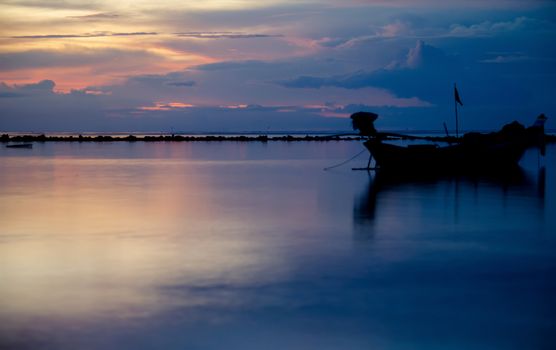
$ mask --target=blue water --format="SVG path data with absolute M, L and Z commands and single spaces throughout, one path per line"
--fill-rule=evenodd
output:
M 505 175 L 415 176 L 417 169 L 395 177 L 350 170 L 367 164 L 365 154 L 346 165 L 324 172 L 323 168 L 342 162 L 363 149 L 359 142 L 179 143 L 116 143 L 35 143 L 32 150 L 0 148 L 0 349 L 485 349 L 553 349 L 556 343 L 556 147 L 549 147 L 543 159 L 533 149 L 523 157 L 521 171 Z

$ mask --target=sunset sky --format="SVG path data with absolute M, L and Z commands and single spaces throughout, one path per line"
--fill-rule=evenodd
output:
M 457 83 L 464 105 L 461 109 L 461 129 L 494 129 L 514 119 L 529 125 L 540 112 L 548 115 L 548 128 L 556 126 L 556 3 L 552 1 L 348 0 L 220 0 L 191 1 L 25 0 L 0 0 L 0 131 L 54 132 L 59 131 L 158 131 L 344 130 L 349 128 L 349 115 L 361 109 L 381 114 L 377 126 L 387 129 L 441 129 L 444 121 L 453 130 L 453 84 Z

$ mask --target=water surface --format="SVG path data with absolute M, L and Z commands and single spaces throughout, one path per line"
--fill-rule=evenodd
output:
M 429 177 L 394 177 L 351 171 L 351 166 L 365 166 L 365 154 L 346 166 L 323 172 L 323 168 L 340 162 L 362 150 L 359 142 L 185 143 L 115 143 L 36 143 L 32 150 L 0 148 L 0 348 L 31 349 L 314 349 L 496 349 L 553 348 L 556 344 L 556 174 L 556 148 L 549 146 L 546 157 L 540 160 L 536 151 L 527 152 L 521 164 L 523 170 L 502 176 L 484 175 Z

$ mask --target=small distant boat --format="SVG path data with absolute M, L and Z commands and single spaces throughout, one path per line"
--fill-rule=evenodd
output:
M 369 169 L 371 158 L 375 158 L 376 168 L 402 168 L 423 171 L 432 170 L 436 171 L 443 170 L 498 168 L 516 166 L 527 149 L 531 147 L 539 147 L 544 153 L 544 124 L 547 119 L 542 113 L 533 125 L 527 128 L 517 122 L 513 122 L 504 126 L 500 131 L 487 134 L 475 133 L 468 133 L 461 137 L 445 137 L 447 145 L 443 146 L 433 143 L 406 145 L 400 145 L 387 142 L 393 138 L 404 138 L 423 139 L 419 137 L 414 137 L 407 135 L 377 132 L 373 124 L 379 115 L 367 112 L 358 112 L 351 116 L 354 129 L 360 130 L 361 134 L 370 138 L 363 143 L 371 155 L 367 169 Z
M 32 143 L 25 143 L 21 144 L 12 144 L 6 145 L 6 148 L 20 148 L 29 149 L 33 147 Z

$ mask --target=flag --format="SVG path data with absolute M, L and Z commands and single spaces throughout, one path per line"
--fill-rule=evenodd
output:
M 456 86 L 454 84 L 454 96 L 456 103 L 459 103 L 462 107 L 463 105 L 463 104 L 461 100 Z

